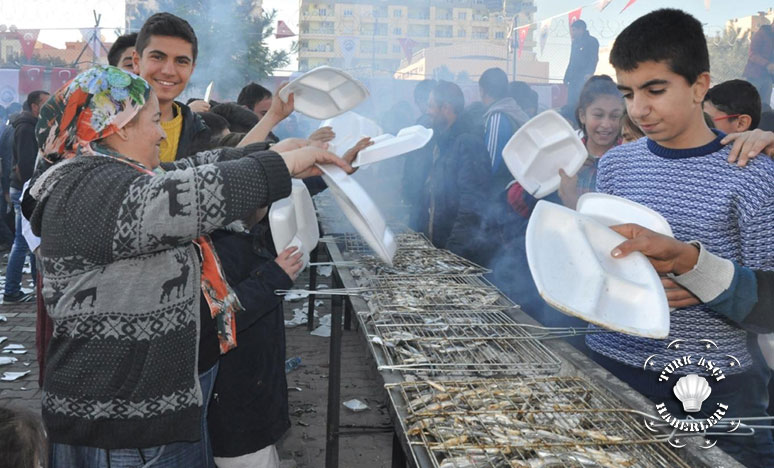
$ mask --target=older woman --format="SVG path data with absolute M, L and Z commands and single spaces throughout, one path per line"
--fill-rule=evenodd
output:
M 41 237 L 40 260 L 43 270 L 43 295 L 55 328 L 48 350 L 43 397 L 43 417 L 52 446 L 52 465 L 88 467 L 118 466 L 207 466 L 200 447 L 202 436 L 203 389 L 197 376 L 197 349 L 200 324 L 199 295 L 202 291 L 217 322 L 221 352 L 234 347 L 234 316 L 240 305 L 223 278 L 217 257 L 206 234 L 290 194 L 290 176 L 301 177 L 320 174 L 314 163 L 334 163 L 351 172 L 347 163 L 324 150 L 308 147 L 277 154 L 258 144 L 239 149 L 209 151 L 172 164 L 159 165 L 159 145 L 165 136 L 160 124 L 159 104 L 145 80 L 115 67 L 96 67 L 81 74 L 52 97 L 42 109 L 37 131 L 44 158 L 56 164 L 41 175 L 29 190 L 36 203 L 30 220 L 34 232 Z M 211 386 L 211 374 L 201 381 Z

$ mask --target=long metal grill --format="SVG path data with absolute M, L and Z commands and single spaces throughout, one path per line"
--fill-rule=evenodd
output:
M 416 461 L 416 448 L 425 449 L 435 468 L 489 467 L 493 468 L 510 467 L 688 467 L 665 442 L 667 437 L 648 432 L 637 412 L 621 408 L 621 403 L 606 395 L 587 380 L 576 377 L 550 377 L 529 380 L 425 381 L 387 385 L 390 397 L 402 416 L 400 421 Z
M 372 256 L 363 256 L 360 261 L 368 268 L 373 276 L 414 276 L 437 275 L 483 275 L 491 271 L 467 259 L 447 250 L 422 248 L 408 249 L 401 246 L 393 258 L 393 265 L 389 266 Z
M 435 318 L 414 314 L 400 314 L 389 317 L 381 316 L 370 325 L 373 330 L 371 342 L 382 347 L 388 362 L 379 368 L 421 373 L 447 379 L 464 375 L 493 376 L 519 375 L 526 376 L 544 376 L 558 373 L 561 367 L 561 361 L 539 341 L 533 338 L 525 328 L 515 323 L 504 314 L 496 311 L 476 313 L 456 312 L 452 311 Z
M 366 287 L 372 291 L 366 297 L 376 310 L 410 310 L 418 308 L 429 310 L 499 310 L 512 308 L 517 306 L 499 292 L 489 281 L 484 278 L 476 276 L 438 276 L 421 277 L 393 277 L 387 276 L 370 278 Z

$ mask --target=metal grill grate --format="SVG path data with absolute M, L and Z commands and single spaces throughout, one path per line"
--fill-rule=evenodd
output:
M 482 275 L 492 271 L 447 250 L 421 248 L 417 249 L 405 249 L 401 246 L 393 258 L 393 266 L 388 266 L 373 256 L 363 256 L 362 263 L 376 276 L 414 276 L 437 275 Z
M 438 381 L 406 382 L 388 385 L 389 395 L 402 417 L 400 421 L 410 447 L 426 450 L 435 468 L 490 467 L 641 467 L 688 467 L 665 442 L 666 436 L 653 434 L 646 429 L 637 412 L 621 408 L 621 404 L 605 394 L 588 381 L 577 377 L 550 377 L 527 380 Z
M 477 276 L 440 275 L 436 276 L 405 277 L 397 276 L 393 277 L 387 276 L 369 278 L 367 288 L 373 291 L 365 296 L 377 310 L 413 310 L 418 308 L 428 310 L 481 310 L 506 309 L 517 307 L 514 303 L 501 294 L 487 279 Z
M 424 373 L 451 379 L 463 375 L 491 376 L 502 375 L 544 376 L 558 373 L 561 367 L 561 361 L 540 342 L 531 337 L 527 330 L 515 323 L 501 312 L 464 313 L 451 311 L 437 318 L 415 314 L 401 314 L 390 317 L 382 316 L 371 325 L 374 332 L 370 340 L 383 348 L 387 363 L 378 367 L 385 369 Z

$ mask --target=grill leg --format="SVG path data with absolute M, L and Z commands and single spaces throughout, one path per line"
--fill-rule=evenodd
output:
M 331 328 L 329 362 L 328 403 L 326 429 L 326 443 L 325 468 L 338 468 L 340 400 L 341 356 L 342 321 L 342 302 L 343 298 L 334 296 L 332 300 L 331 315 Z
M 392 459 L 391 468 L 406 468 L 407 462 L 406 458 L 397 433 L 393 432 L 392 455 Z
M 309 301 L 308 306 L 308 322 L 307 327 L 310 332 L 314 329 L 314 309 L 315 295 L 309 295 L 308 298 Z M 317 267 L 313 265 L 314 266 L 310 266 L 309 275 L 309 290 L 313 291 L 316 289 L 317 275 Z M 310 254 L 310 262 L 314 263 L 318 261 L 318 252 L 320 248 L 319 244 Z

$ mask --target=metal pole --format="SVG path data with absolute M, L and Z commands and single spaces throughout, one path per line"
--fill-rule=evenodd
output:
M 316 290 L 317 274 L 317 267 L 315 264 L 318 259 L 318 253 L 320 248 L 320 244 L 311 251 L 310 256 L 310 262 L 311 264 L 309 272 L 309 290 L 312 291 Z M 314 309 L 315 295 L 309 295 L 308 297 L 307 328 L 311 332 L 314 328 Z
M 328 399 L 327 406 L 325 468 L 337 468 L 339 455 L 339 428 L 340 414 L 339 410 L 340 400 L 341 360 L 342 316 L 342 297 L 333 297 L 331 309 L 331 327 L 329 361 Z M 341 287 L 341 281 L 334 275 L 335 287 Z

